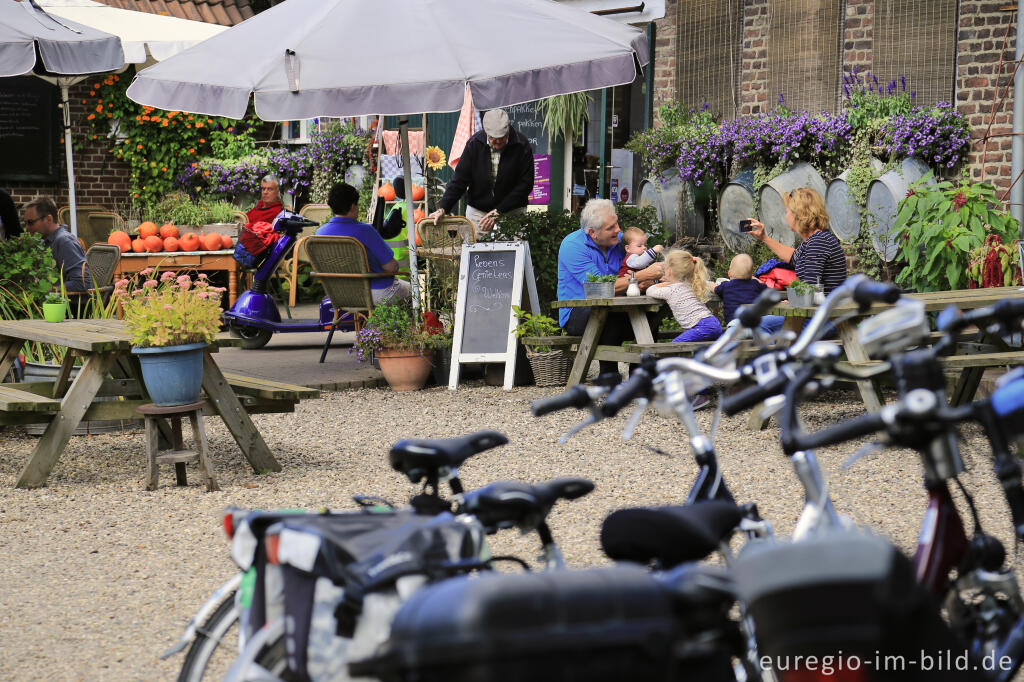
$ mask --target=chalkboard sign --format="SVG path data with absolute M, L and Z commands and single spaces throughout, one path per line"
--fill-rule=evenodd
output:
M 539 305 L 528 243 L 523 242 L 492 242 L 463 245 L 461 257 L 449 388 L 453 389 L 457 386 L 461 362 L 505 362 L 505 390 L 511 390 L 516 353 L 515 318 L 512 308 L 521 304 L 524 279 L 527 284 L 531 310 L 538 311 Z
M 543 126 L 543 116 L 537 111 L 538 101 L 533 101 L 504 108 L 509 116 L 512 126 L 529 140 L 535 156 L 549 154 L 549 138 Z
M 27 181 L 58 182 L 58 166 L 56 158 L 59 131 L 56 87 L 36 77 L 0 78 L 0 180 L 11 181 Z

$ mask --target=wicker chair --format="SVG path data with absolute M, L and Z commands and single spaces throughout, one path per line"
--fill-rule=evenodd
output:
M 112 282 L 120 257 L 120 250 L 118 246 L 104 243 L 96 243 L 86 251 L 86 259 L 93 282 L 95 287 L 82 291 L 67 291 L 77 311 L 76 317 L 82 317 L 87 310 L 89 305 L 98 299 L 101 303 L 105 304 L 113 290 Z
M 280 269 L 286 271 L 285 279 L 289 282 L 289 308 L 296 305 L 298 269 L 300 261 L 309 262 L 305 248 L 305 242 L 306 238 L 315 234 L 317 227 L 303 228 L 292 252 L 292 257 L 283 261 Z M 327 204 L 311 204 L 304 205 L 298 213 L 303 217 L 321 224 L 328 221 L 333 216 L 333 212 Z
M 338 236 L 313 236 L 305 238 L 305 248 L 313 269 L 313 275 L 321 282 L 334 310 L 334 318 L 320 358 L 322 364 L 343 313 L 351 313 L 357 333 L 361 328 L 363 321 L 373 308 L 371 279 L 393 276 L 388 274 L 370 272 L 364 245 L 355 238 Z
M 456 295 L 458 288 L 458 275 L 461 251 L 463 243 L 475 244 L 475 232 L 472 222 L 461 216 L 445 216 L 435 226 L 432 220 L 422 220 L 417 226 L 417 234 L 420 245 L 420 254 L 426 258 L 427 268 L 427 284 L 426 288 L 428 309 L 443 308 L 447 305 L 454 309 Z
M 94 235 L 89 222 L 89 214 L 99 212 L 108 212 L 109 208 L 98 205 L 76 205 L 76 212 L 79 236 L 85 242 L 86 248 L 97 241 L 105 241 L 109 232 L 100 239 Z M 67 225 L 69 230 L 71 226 L 71 211 L 70 206 L 64 206 L 58 208 L 57 220 L 58 224 Z

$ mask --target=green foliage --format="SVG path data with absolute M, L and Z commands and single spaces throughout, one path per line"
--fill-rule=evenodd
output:
M 580 229 L 579 217 L 568 211 L 555 212 L 528 211 L 518 216 L 504 216 L 489 235 L 480 235 L 480 241 L 510 241 L 521 240 L 529 243 L 541 309 L 546 310 L 550 309 L 550 302 L 557 300 L 558 253 L 561 242 L 565 236 L 574 231 Z
M 148 213 L 149 219 L 159 224 L 170 223 L 179 226 L 193 225 L 198 226 L 222 222 L 234 222 L 234 215 L 235 207 L 230 203 L 214 200 L 194 201 L 187 195 L 183 193 L 173 193 L 167 195 L 152 207 Z
M 297 303 L 301 303 L 318 302 L 322 299 L 324 294 L 323 289 L 319 281 L 311 275 L 312 269 L 310 264 L 305 262 L 300 262 L 297 269 L 296 286 L 296 299 Z M 280 284 L 283 296 L 288 296 L 290 292 L 291 283 L 289 279 L 285 278 L 280 278 Z
M 114 296 L 124 312 L 125 327 L 131 335 L 132 345 L 139 347 L 161 347 L 202 342 L 211 343 L 220 329 L 221 316 L 220 299 L 225 288 L 210 286 L 204 273 L 194 280 L 187 274 L 178 275 L 170 270 L 159 273 L 153 268 L 146 268 L 129 279 L 120 280 L 115 287 Z
M 50 292 L 46 294 L 44 301 L 45 304 L 59 304 L 67 302 L 67 298 L 59 292 Z
M 419 321 L 414 318 L 410 302 L 405 301 L 394 303 L 386 303 L 375 306 L 362 329 L 356 334 L 356 339 L 350 352 L 355 353 L 360 361 L 368 361 L 372 354 L 381 350 L 423 350 L 435 347 L 442 341 L 433 337 L 442 335 L 431 334 L 423 329 Z
M 172 189 L 175 176 L 198 158 L 211 154 L 241 156 L 255 149 L 254 127 L 260 123 L 253 115 L 242 121 L 219 117 L 164 111 L 140 105 L 127 98 L 125 92 L 132 79 L 130 73 L 123 76 L 111 75 L 94 82 L 87 99 L 82 101 L 88 112 L 86 122 L 92 129 L 91 139 L 110 138 L 108 152 L 129 165 L 129 187 L 132 197 L 146 204 L 154 203 Z
M 815 287 L 811 284 L 795 278 L 787 287 L 788 290 L 792 290 L 796 294 L 810 294 L 815 292 Z
M 968 270 L 971 251 L 982 246 L 989 234 L 998 234 L 1003 242 L 1010 243 L 1017 237 L 1017 221 L 1008 214 L 997 199 L 994 187 L 986 183 L 972 184 L 964 178 L 957 185 L 947 180 L 929 186 L 933 174 L 928 173 L 911 187 L 906 198 L 901 201 L 891 235 L 900 245 L 899 256 L 904 267 L 895 280 L 918 291 L 935 291 L 962 288 L 968 281 Z
M 15 298 L 26 302 L 29 308 L 38 307 L 49 293 L 59 285 L 60 274 L 51 251 L 38 234 L 26 232 L 16 238 L 0 241 L 0 287 L 17 293 Z
M 709 110 L 706 104 L 700 109 L 685 109 L 681 104 L 666 104 L 659 107 L 659 115 L 663 124 L 634 133 L 626 145 L 626 149 L 640 156 L 645 174 L 652 177 L 675 166 L 684 144 L 690 140 L 708 140 L 717 129 L 716 117 Z
M 513 306 L 513 311 L 517 318 L 518 322 L 515 332 L 517 338 L 530 337 L 561 336 L 563 331 L 556 320 L 547 316 L 529 313 L 517 306 Z M 553 349 L 549 346 L 530 346 L 534 352 L 548 352 Z
M 586 277 L 586 281 L 592 283 L 597 283 L 601 282 L 605 283 L 612 282 L 616 282 L 617 276 L 612 274 L 600 275 L 592 273 L 588 273 Z
M 588 105 L 591 100 L 590 95 L 584 91 L 570 94 L 559 95 L 543 99 L 538 102 L 537 110 L 544 118 L 544 128 L 552 139 L 558 138 L 569 139 L 583 130 L 583 126 L 589 119 Z
M 674 230 L 657 220 L 657 210 L 652 206 L 641 207 L 622 204 L 616 204 L 616 211 L 622 231 L 630 227 L 638 227 L 650 236 L 649 245 L 661 244 L 667 247 L 671 245 L 675 239 Z

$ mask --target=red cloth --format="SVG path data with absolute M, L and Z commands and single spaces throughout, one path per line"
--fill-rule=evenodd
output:
M 249 222 L 245 226 L 251 229 L 254 224 L 261 222 L 272 223 L 275 217 L 283 210 L 283 206 L 280 201 L 267 205 L 263 204 L 260 200 L 255 207 L 246 213 Z
M 247 251 L 256 256 L 260 255 L 264 251 L 271 245 L 275 243 L 280 236 L 280 234 L 274 231 L 273 227 L 269 222 L 261 221 L 246 226 L 240 233 L 239 240 Z
M 779 267 L 775 267 L 757 278 L 769 288 L 778 289 L 784 289 L 797 278 L 795 271 L 790 269 Z

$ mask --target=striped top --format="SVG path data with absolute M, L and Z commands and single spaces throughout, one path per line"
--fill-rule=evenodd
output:
M 645 293 L 649 296 L 667 301 L 676 320 L 684 330 L 691 329 L 702 319 L 713 315 L 705 304 L 698 299 L 689 283 L 673 282 L 664 286 L 654 285 L 648 288 Z
M 820 281 L 826 295 L 841 284 L 847 278 L 846 259 L 839 241 L 830 230 L 820 230 L 813 233 L 796 248 L 790 263 L 794 266 L 798 279 L 813 286 Z

